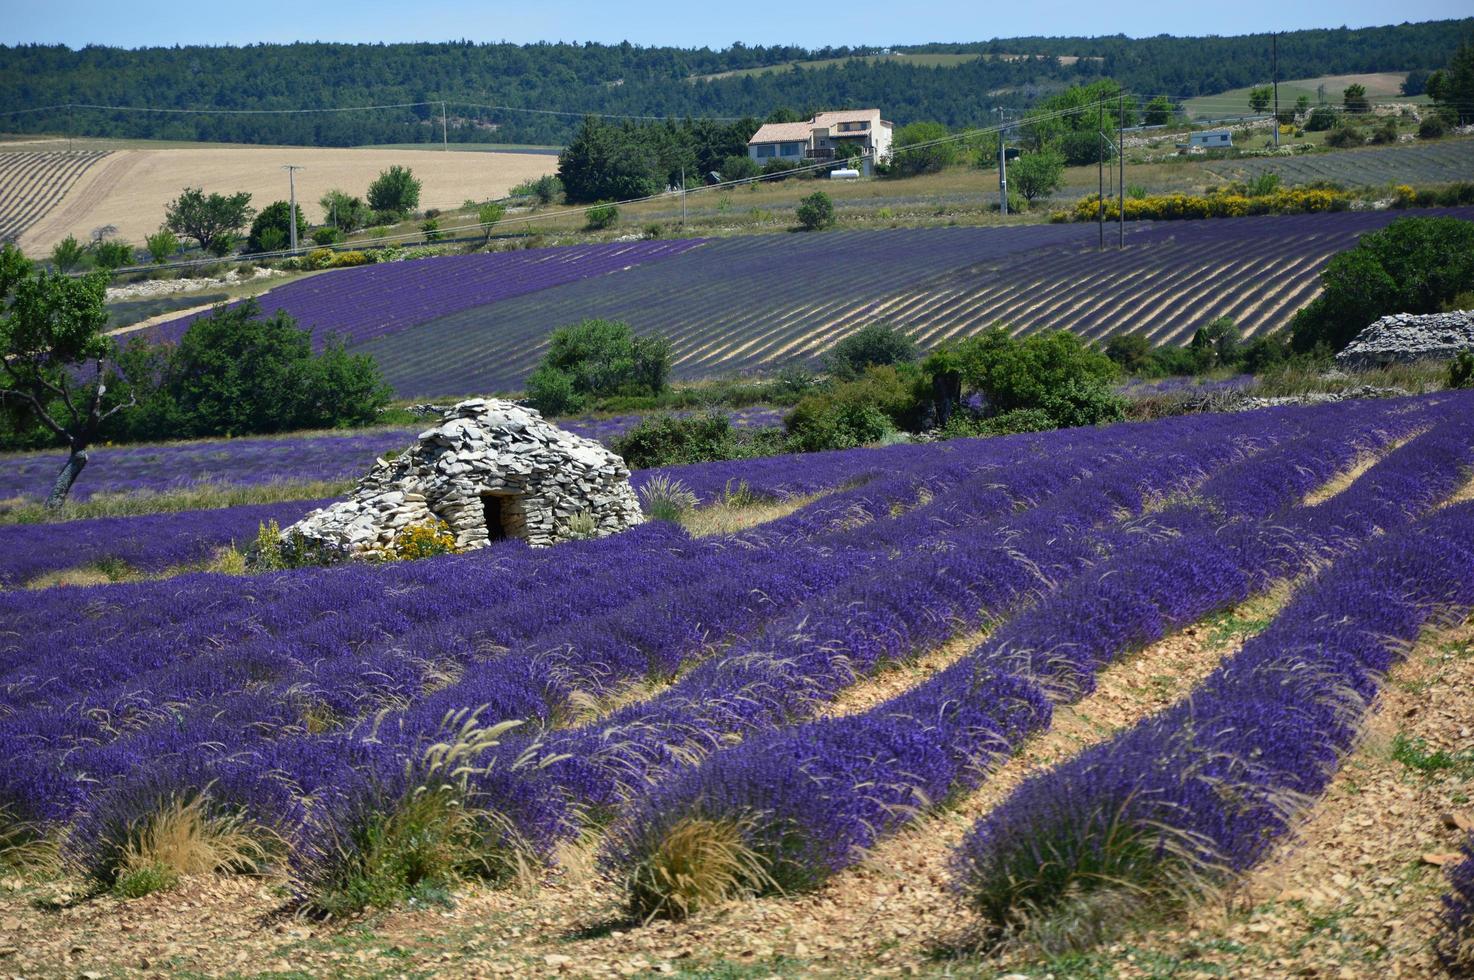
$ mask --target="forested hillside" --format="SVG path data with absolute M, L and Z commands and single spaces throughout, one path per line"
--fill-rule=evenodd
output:
M 908 65 L 904 59 L 860 60 L 874 48 L 731 47 L 721 50 L 570 43 L 523 45 L 462 42 L 384 45 L 310 44 L 125 49 L 29 45 L 0 48 L 0 89 L 7 93 L 0 130 L 84 135 L 334 146 L 441 140 L 441 102 L 445 102 L 448 139 L 456 142 L 563 143 L 582 112 L 679 117 L 761 117 L 783 106 L 801 113 L 842 104 L 879 104 L 897 124 L 929 118 L 954 127 L 982 122 L 996 105 L 1024 106 L 1041 92 L 1109 76 L 1133 92 L 1188 97 L 1258 83 L 1269 78 L 1269 35 L 1197 38 L 1020 38 L 973 44 L 937 44 L 903 50 L 975 53 L 986 56 L 949 66 Z M 1280 35 L 1280 77 L 1440 68 L 1463 36 L 1474 35 L 1474 18 L 1374 28 L 1301 31 Z M 165 113 L 83 108 L 17 113 L 67 103 L 178 109 L 209 107 L 227 110 L 402 106 L 371 111 L 272 115 Z M 743 68 L 837 58 L 825 66 L 698 80 Z

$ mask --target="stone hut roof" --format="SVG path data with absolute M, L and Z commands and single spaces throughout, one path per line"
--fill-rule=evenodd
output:
M 413 445 L 392 459 L 379 459 L 347 499 L 311 513 L 283 533 L 284 538 L 298 533 L 311 545 L 359 554 L 390 549 L 403 529 L 441 519 L 451 527 L 458 549 L 474 549 L 503 538 L 520 538 L 537 547 L 574 537 L 608 535 L 643 522 L 624 461 L 600 444 L 557 428 L 532 410 L 504 400 L 474 399 L 456 404 L 436 426 L 420 433 Z

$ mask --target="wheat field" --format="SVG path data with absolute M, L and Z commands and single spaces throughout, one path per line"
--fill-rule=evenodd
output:
M 84 240 L 97 227 L 114 225 L 117 236 L 138 244 L 160 227 L 166 205 L 188 186 L 202 187 L 206 192 L 250 191 L 254 208 L 288 197 L 287 163 L 302 166 L 296 175 L 296 196 L 310 222 L 323 220 L 317 200 L 333 187 L 361 196 L 377 173 L 392 165 L 408 166 L 423 183 L 420 208 L 453 208 L 468 199 L 483 200 L 503 196 L 517 183 L 556 171 L 557 158 L 549 154 L 383 149 L 278 147 L 217 147 L 143 148 L 134 142 L 112 152 L 86 170 L 43 215 L 33 218 L 19 236 L 20 246 L 32 255 L 44 254 L 69 234 Z M 54 152 L 67 145 L 62 140 L 15 149 L 10 152 Z M 4 221 L 7 201 L 0 198 L 0 221 Z

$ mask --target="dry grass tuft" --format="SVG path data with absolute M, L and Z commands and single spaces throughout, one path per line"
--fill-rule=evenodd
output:
M 631 911 L 647 922 L 662 916 L 680 921 L 694 913 L 755 892 L 776 888 L 763 857 L 744 844 L 744 822 L 736 820 L 687 817 L 670 828 L 653 852 L 634 869 L 629 888 Z
M 706 507 L 689 510 L 681 515 L 681 524 L 695 537 L 736 533 L 790 515 L 825 495 L 823 493 L 777 500 L 761 499 L 753 503 L 741 498 L 720 501 Z
M 210 813 L 206 795 L 196 795 L 186 800 L 176 796 L 134 825 L 122 849 L 114 888 L 129 898 L 172 887 L 183 876 L 216 872 L 259 873 L 274 852 L 281 850 L 277 836 L 238 814 Z

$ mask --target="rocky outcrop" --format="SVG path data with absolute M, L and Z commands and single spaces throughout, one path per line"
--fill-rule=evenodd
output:
M 360 480 L 350 498 L 311 513 L 282 532 L 283 539 L 329 554 L 362 554 L 389 550 L 403 529 L 440 519 L 450 526 L 458 549 L 474 549 L 503 538 L 520 538 L 537 547 L 572 538 L 609 535 L 643 522 L 624 461 L 599 444 L 556 428 L 534 411 L 504 400 L 473 399 L 454 405 L 436 426 L 420 434 L 413 446 L 391 459 L 383 458 Z
M 1364 369 L 1385 366 L 1389 364 L 1451 358 L 1464 351 L 1474 351 L 1474 311 L 1457 311 L 1429 315 L 1395 314 L 1384 316 L 1361 331 L 1349 345 L 1335 356 L 1338 366 L 1350 369 Z

